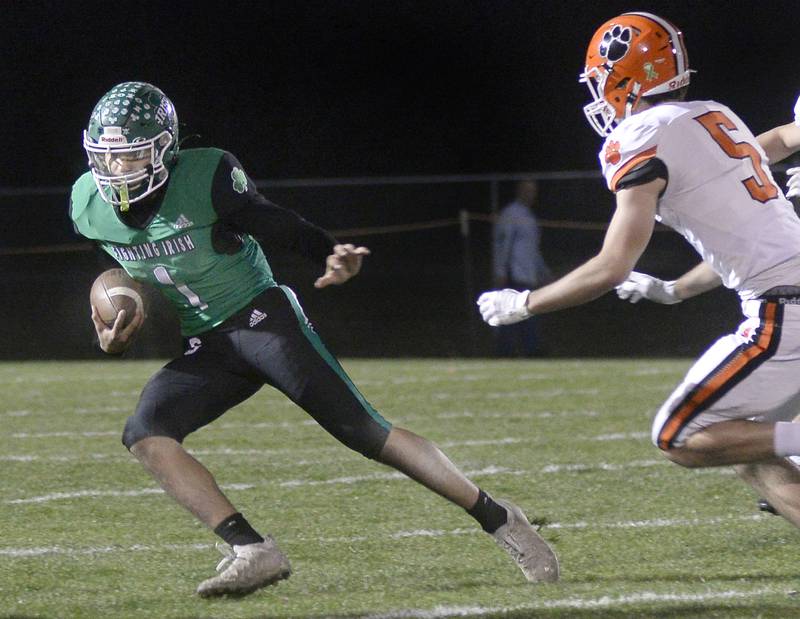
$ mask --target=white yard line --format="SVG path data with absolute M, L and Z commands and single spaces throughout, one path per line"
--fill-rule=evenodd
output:
M 648 432 L 630 432 L 626 433 L 615 433 L 600 435 L 588 438 L 588 440 L 597 441 L 635 440 L 650 439 L 651 434 Z
M 159 551 L 170 550 L 187 551 L 204 550 L 212 547 L 211 542 L 201 544 L 171 544 L 151 545 L 80 547 L 57 546 L 39 547 L 12 547 L 0 548 L 0 556 L 16 557 L 21 558 L 48 555 L 83 555 L 148 551 Z M 546 525 L 545 530 L 554 529 L 631 529 L 700 526 L 716 526 L 727 523 L 757 521 L 769 518 L 761 513 L 747 516 L 725 516 L 702 519 L 660 519 L 636 521 L 553 523 Z M 281 538 L 288 543 L 348 544 L 386 539 L 393 540 L 445 537 L 468 535 L 481 535 L 482 531 L 477 526 L 473 528 L 437 529 L 419 529 L 374 535 L 330 538 L 320 537 L 305 537 Z
M 654 460 L 638 460 L 621 463 L 582 463 L 560 464 L 553 464 L 544 466 L 540 471 L 543 473 L 582 472 L 595 470 L 612 471 L 616 471 L 634 468 L 646 468 L 671 464 L 665 458 Z
M 628 606 L 637 604 L 703 602 L 718 600 L 735 600 L 761 597 L 767 595 L 788 595 L 790 590 L 775 588 L 761 588 L 750 590 L 733 590 L 699 593 L 660 593 L 649 591 L 617 596 L 605 596 L 597 598 L 569 598 L 557 600 L 550 600 L 518 605 L 493 607 L 473 606 L 437 606 L 431 609 L 414 609 L 390 611 L 386 613 L 367 615 L 363 619 L 441 619 L 453 617 L 473 617 L 487 615 L 496 615 L 529 611 L 563 609 L 603 609 Z
M 439 446 L 445 448 L 468 446 L 482 446 L 503 445 L 514 444 L 524 442 L 526 439 L 507 437 L 508 438 L 492 439 L 486 439 L 451 441 L 442 442 L 438 443 Z
M 136 459 L 132 456 L 126 455 L 121 445 L 119 453 L 111 454 L 96 453 L 76 455 L 70 454 L 59 455 L 13 454 L 0 455 L 0 462 L 83 462 L 97 460 L 115 460 L 128 463 L 137 463 Z M 288 454 L 295 455 L 299 452 L 306 451 L 316 453 L 327 451 L 334 452 L 348 453 L 343 446 L 335 446 L 312 448 L 252 449 L 212 448 L 208 449 L 188 450 L 193 456 L 235 456 L 268 457 Z M 524 439 L 509 437 L 494 439 L 485 439 L 450 441 L 438 443 L 440 447 L 449 448 L 517 444 L 525 441 Z M 351 460 L 344 458 L 292 460 L 285 462 L 270 462 L 270 466 L 287 466 L 325 464 L 345 464 Z
M 562 530 L 629 529 L 651 529 L 692 526 L 715 526 L 739 522 L 753 522 L 768 519 L 766 515 L 759 513 L 743 516 L 724 516 L 708 518 L 682 519 L 658 519 L 633 521 L 599 522 L 549 523 L 543 527 L 543 530 L 557 529 Z M 417 529 L 409 531 L 401 531 L 389 534 L 387 538 L 397 540 L 424 537 L 428 538 L 470 535 L 478 535 L 483 532 L 477 528 L 457 528 L 455 529 Z M 362 541 L 375 540 L 376 536 L 358 536 L 354 537 L 318 538 L 311 537 L 305 538 L 297 538 L 293 541 L 331 543 L 343 543 L 347 544 Z
M 115 430 L 113 431 L 95 431 L 77 432 L 67 431 L 47 432 L 35 433 L 21 432 L 11 434 L 11 438 L 92 438 L 112 436 L 121 436 L 121 430 Z
M 311 480 L 307 479 L 289 480 L 278 483 L 282 487 L 292 487 L 340 484 L 352 484 L 364 482 L 387 480 L 409 480 L 407 476 L 399 472 L 393 472 L 391 473 L 379 473 L 357 476 L 350 476 L 321 480 Z M 502 474 L 507 475 L 524 475 L 525 471 L 516 471 L 501 467 L 491 466 L 479 470 L 469 471 L 465 471 L 464 474 L 469 477 L 477 477 L 498 475 Z
M 365 482 L 392 480 L 411 481 L 408 477 L 398 472 L 391 473 L 377 473 L 368 475 L 340 477 L 322 480 L 304 479 L 289 480 L 276 482 L 270 481 L 258 484 L 243 483 L 237 484 L 228 484 L 221 487 L 226 490 L 249 490 L 259 486 L 267 486 L 275 483 L 282 487 L 302 487 L 324 485 L 353 484 Z M 109 490 L 91 489 L 66 492 L 60 492 L 24 498 L 5 500 L 4 503 L 13 505 L 22 504 L 37 504 L 60 500 L 68 500 L 78 498 L 120 497 L 134 497 L 151 495 L 164 493 L 160 488 L 141 488 L 126 490 Z M 523 475 L 525 471 L 515 471 L 501 467 L 490 466 L 477 470 L 464 472 L 471 477 L 480 477 L 498 475 Z
M 84 490 L 69 492 L 61 492 L 20 499 L 6 500 L 5 504 L 21 504 L 44 503 L 53 501 L 80 498 L 121 497 L 134 497 L 161 494 L 163 494 L 163 490 L 159 488 L 142 488 L 133 490 Z M 255 484 L 228 484 L 220 487 L 226 490 L 248 490 L 254 488 Z
M 434 414 L 409 415 L 390 419 L 393 423 L 404 423 L 410 421 L 446 420 L 460 418 L 491 419 L 556 419 L 590 417 L 599 417 L 599 412 L 592 410 L 530 412 L 525 410 L 502 412 L 464 410 L 466 411 L 450 411 Z M 232 429 L 244 429 L 253 430 L 267 428 L 294 429 L 301 427 L 315 427 L 319 425 L 314 419 L 301 417 L 296 420 L 241 422 L 222 422 L 207 427 L 211 429 L 227 430 Z M 18 432 L 10 435 L 14 438 L 34 439 L 39 438 L 91 438 L 105 436 L 121 436 L 123 425 L 122 419 L 118 428 L 113 430 L 89 432 L 68 431 L 46 432 Z M 96 409 L 74 409 L 70 412 L 77 414 L 99 413 L 104 411 Z M 102 409 L 111 412 L 118 412 L 123 409 Z M 26 414 L 37 411 L 17 411 Z
M 202 550 L 213 548 L 213 543 L 203 544 L 166 544 L 154 546 L 142 545 L 136 545 L 124 547 L 120 546 L 73 548 L 59 546 L 0 549 L 0 556 L 20 558 L 26 558 L 53 555 L 77 556 L 118 553 L 141 552 L 155 552 L 168 550 L 183 551 Z

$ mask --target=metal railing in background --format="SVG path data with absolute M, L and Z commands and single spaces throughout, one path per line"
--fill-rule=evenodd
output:
M 343 291 L 329 290 L 322 296 L 308 289 L 303 301 L 334 350 L 343 355 L 386 356 L 492 355 L 493 332 L 481 323 L 474 304 L 476 294 L 491 285 L 491 225 L 501 207 L 512 195 L 516 180 L 539 180 L 541 206 L 537 209 L 545 258 L 557 276 L 573 268 L 596 252 L 613 209 L 613 200 L 598 170 L 462 175 L 437 175 L 257 180 L 256 185 L 268 198 L 295 210 L 342 239 L 367 245 L 374 252 L 355 284 Z M 0 231 L 0 279 L 15 301 L 0 307 L 0 324 L 9 337 L 0 337 L 0 358 L 69 358 L 90 356 L 91 326 L 85 317 L 87 289 L 100 267 L 93 244 L 73 235 L 66 212 L 69 187 L 39 187 L 31 188 L 0 188 L 0 204 L 6 224 Z M 670 308 L 622 306 L 612 294 L 582 308 L 542 316 L 540 324 L 555 356 L 642 354 L 693 354 L 709 338 L 708 331 L 738 319 L 737 305 L 720 294 L 682 306 L 680 319 L 671 328 L 663 322 Z M 659 276 L 676 275 L 698 258 L 677 234 L 655 234 L 638 267 Z M 306 265 L 292 257 L 281 257 L 276 248 L 269 258 L 280 279 L 302 293 L 318 265 Z M 161 326 L 154 320 L 141 347 L 141 356 L 170 356 L 167 344 L 174 339 L 175 323 Z M 43 308 L 59 316 L 64 327 L 55 340 L 39 327 L 38 317 Z M 630 321 L 638 321 L 635 330 L 628 329 Z M 381 333 L 381 337 L 362 337 L 366 334 Z M 669 230 L 658 224 L 657 233 Z
M 400 224 L 331 229 L 334 235 L 343 237 L 391 234 L 454 226 L 459 226 L 462 236 L 469 237 L 470 221 L 492 222 L 500 207 L 500 184 L 525 180 L 548 181 L 593 180 L 600 179 L 600 172 L 574 170 L 568 171 L 506 173 L 462 175 L 429 175 L 362 177 L 305 178 L 274 180 L 255 180 L 258 190 L 307 188 L 365 187 L 422 185 L 475 184 L 488 186 L 487 210 L 483 212 L 473 212 L 463 209 L 459 210 L 457 217 L 439 218 L 426 221 L 417 221 Z M 0 255 L 14 255 L 64 253 L 91 251 L 95 245 L 87 242 L 42 244 L 8 247 L 0 247 Z M 69 197 L 70 187 L 52 186 L 40 187 L 0 188 L 0 205 L 3 199 L 49 197 Z M 541 219 L 539 224 L 544 228 L 595 230 L 605 230 L 605 222 Z

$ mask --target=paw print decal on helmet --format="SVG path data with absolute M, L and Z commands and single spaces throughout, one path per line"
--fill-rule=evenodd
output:
M 611 62 L 616 62 L 622 59 L 629 51 L 632 33 L 630 28 L 618 25 L 614 25 L 611 29 L 605 32 L 599 46 L 599 54 Z

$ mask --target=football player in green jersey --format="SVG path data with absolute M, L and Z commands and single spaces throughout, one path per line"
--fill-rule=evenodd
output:
M 317 288 L 344 283 L 359 272 L 367 248 L 338 243 L 329 233 L 263 198 L 232 154 L 213 148 L 178 150 L 178 120 L 172 103 L 158 88 L 143 82 L 124 82 L 102 97 L 93 111 L 83 140 L 90 168 L 72 187 L 70 214 L 78 233 L 94 241 L 135 279 L 156 286 L 178 310 L 185 351 L 150 378 L 123 432 L 123 443 L 163 487 L 165 491 L 230 545 L 219 574 L 202 582 L 196 592 L 202 596 L 246 593 L 290 576 L 290 562 L 271 537 L 259 534 L 220 490 L 210 472 L 181 446 L 184 438 L 269 384 L 283 392 L 347 447 L 402 472 L 467 511 L 513 557 L 529 581 L 555 581 L 559 575 L 557 558 L 516 505 L 499 499 L 495 501 L 463 475 L 437 447 L 422 437 L 391 425 L 369 404 L 316 334 L 292 290 L 275 282 L 266 255 L 274 248 L 287 249 L 325 265 L 324 274 L 314 283 Z M 109 329 L 92 310 L 92 315 L 101 348 L 109 354 L 124 353 L 142 322 L 140 315 L 123 329 L 123 312 Z

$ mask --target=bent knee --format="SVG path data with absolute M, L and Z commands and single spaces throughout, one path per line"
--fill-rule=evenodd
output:
M 343 444 L 349 448 L 372 460 L 377 460 L 386 442 L 389 433 L 389 429 L 375 422 L 369 421 L 356 426 L 348 426 L 342 425 L 332 428 L 326 428 L 332 434 Z
M 686 468 L 697 468 L 706 466 L 703 455 L 697 451 L 689 449 L 685 447 L 675 447 L 677 448 L 662 449 L 662 454 L 670 461 Z
M 142 449 L 147 449 L 145 439 L 153 437 L 162 437 L 169 438 L 181 443 L 185 437 L 185 433 L 175 428 L 167 427 L 163 424 L 155 423 L 150 416 L 138 414 L 136 414 L 128 418 L 122 436 L 122 442 L 124 446 L 138 457 L 139 453 Z

